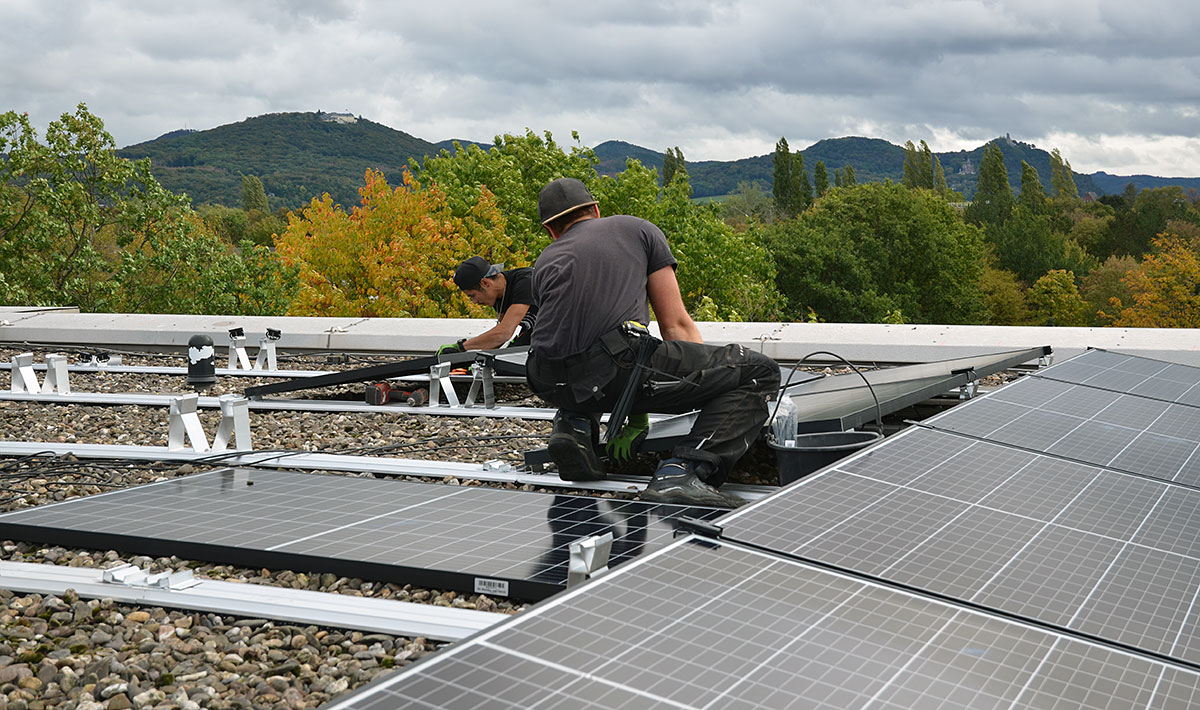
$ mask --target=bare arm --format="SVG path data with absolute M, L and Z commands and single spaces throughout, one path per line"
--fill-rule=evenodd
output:
M 466 350 L 473 350 L 494 349 L 502 346 L 511 339 L 516 329 L 530 308 L 529 304 L 513 304 L 505 311 L 504 315 L 497 325 L 481 334 L 466 340 L 463 345 Z
M 681 340 L 702 343 L 703 339 L 683 303 L 674 269 L 669 265 L 650 274 L 647 283 L 647 294 L 660 328 L 660 332 L 664 340 Z

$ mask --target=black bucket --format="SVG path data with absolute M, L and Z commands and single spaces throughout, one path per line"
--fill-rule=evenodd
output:
M 830 432 L 802 433 L 797 435 L 794 446 L 784 446 L 768 439 L 768 444 L 775 452 L 781 485 L 786 485 L 829 465 L 850 454 L 877 442 L 883 438 L 880 433 L 868 431 Z

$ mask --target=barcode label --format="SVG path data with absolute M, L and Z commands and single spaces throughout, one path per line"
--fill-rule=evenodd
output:
M 482 578 L 474 578 L 474 589 L 475 593 L 494 595 L 507 597 L 509 593 L 508 581 Z

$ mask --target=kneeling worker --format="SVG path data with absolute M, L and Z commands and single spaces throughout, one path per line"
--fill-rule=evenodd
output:
M 527 380 L 536 394 L 559 408 L 547 449 L 562 478 L 570 480 L 599 480 L 606 475 L 595 454 L 600 412 L 611 412 L 623 393 L 633 393 L 631 413 L 681 413 L 700 410 L 693 427 L 658 468 L 640 498 L 648 501 L 723 507 L 737 506 L 742 500 L 718 490 L 737 461 L 757 438 L 768 416 L 767 398 L 775 394 L 780 383 L 780 369 L 773 359 L 735 344 L 721 347 L 703 344 L 698 330 L 684 306 L 675 273 L 676 261 L 661 230 L 649 221 L 624 214 L 601 218 L 596 201 L 583 183 L 570 177 L 548 183 L 539 195 L 539 217 L 553 240 L 538 257 L 532 281 L 539 312 L 527 362 Z M 648 335 L 649 306 L 653 307 L 663 340 Z M 649 370 L 646 377 L 632 375 Z
M 437 350 L 438 354 L 498 348 L 507 345 L 528 345 L 537 308 L 533 303 L 532 292 L 532 268 L 526 267 L 503 270 L 503 264 L 490 264 L 480 256 L 471 256 L 458 267 L 454 276 L 454 282 L 471 301 L 480 305 L 490 306 L 497 312 L 498 324 L 482 334 L 442 346 Z M 521 332 L 513 337 L 519 326 Z

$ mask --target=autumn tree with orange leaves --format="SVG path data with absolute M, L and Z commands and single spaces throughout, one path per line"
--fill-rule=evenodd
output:
M 346 212 L 326 194 L 290 216 L 288 227 L 277 239 L 277 250 L 286 262 L 300 267 L 301 290 L 290 306 L 288 315 L 311 316 L 396 317 L 484 317 L 490 313 L 466 299 L 452 281 L 453 272 L 463 259 L 474 254 L 511 267 L 529 263 L 528 255 L 510 253 L 510 241 L 505 235 L 504 220 L 491 193 L 485 192 L 463 217 L 456 217 L 448 206 L 445 194 L 435 187 L 422 188 L 407 171 L 401 186 L 391 187 L 381 172 L 368 170 L 360 193 L 361 204 Z
M 1200 327 L 1200 228 L 1188 223 L 1173 221 L 1168 223 L 1168 230 L 1153 238 L 1150 252 L 1146 254 L 1140 265 L 1129 272 L 1124 281 L 1132 293 L 1132 302 L 1127 304 L 1116 298 L 1111 299 L 1116 312 L 1111 323 L 1115 327 Z

